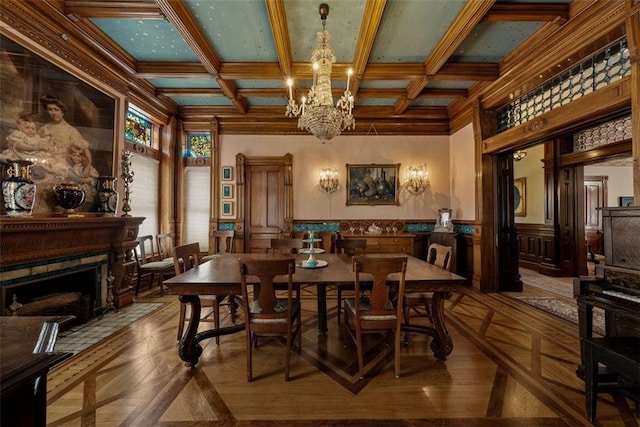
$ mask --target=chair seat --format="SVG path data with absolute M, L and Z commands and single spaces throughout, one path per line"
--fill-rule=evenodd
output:
M 156 269 L 174 268 L 173 267 L 173 259 L 167 259 L 169 260 L 158 261 L 154 261 L 146 263 L 140 266 L 140 268 L 144 270 L 147 269 L 151 270 Z
M 370 315 L 366 314 L 359 317 L 363 320 L 392 320 L 397 318 L 396 314 Z M 371 310 L 371 306 L 368 297 L 360 297 L 360 308 L 361 312 Z M 351 312 L 355 314 L 355 298 L 346 298 L 344 300 L 347 306 Z M 387 301 L 384 307 L 385 310 L 394 311 L 395 309 L 391 301 Z
M 425 299 L 429 299 L 433 298 L 434 293 L 432 292 L 408 292 L 410 293 L 405 293 L 405 300 L 412 300 L 416 299 L 417 300 Z
M 281 318 L 252 318 L 250 322 L 257 323 L 285 323 L 289 320 L 283 317 Z M 278 314 L 286 313 L 288 306 L 287 299 L 278 298 L 276 301 L 276 305 L 274 311 Z M 260 306 L 259 301 L 256 300 L 251 303 L 250 312 L 253 314 L 258 314 L 262 313 L 262 309 Z M 292 306 L 292 311 L 294 313 L 300 309 L 300 305 L 299 301 L 294 300 Z

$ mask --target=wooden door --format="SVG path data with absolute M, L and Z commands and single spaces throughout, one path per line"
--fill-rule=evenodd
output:
M 584 181 L 584 195 L 585 205 L 584 214 L 585 242 L 588 254 L 604 254 L 602 224 L 602 212 L 600 208 L 607 206 L 607 183 L 608 177 L 604 176 L 585 176 Z
M 291 164 L 292 155 L 288 154 L 283 157 L 243 157 L 244 171 L 244 243 L 243 248 L 245 253 L 266 253 L 270 245 L 270 240 L 285 235 L 289 236 L 292 231 L 292 205 Z

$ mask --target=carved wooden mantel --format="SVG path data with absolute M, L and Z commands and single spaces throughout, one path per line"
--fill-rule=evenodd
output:
M 139 226 L 145 218 L 139 217 L 108 217 L 89 216 L 76 218 L 56 217 L 0 218 L 0 266 L 5 267 L 75 256 L 101 251 L 109 252 L 109 267 L 114 279 L 113 283 L 114 303 L 118 308 L 133 302 L 133 289 L 129 283 L 123 284 L 124 269 L 123 262 L 132 260 Z

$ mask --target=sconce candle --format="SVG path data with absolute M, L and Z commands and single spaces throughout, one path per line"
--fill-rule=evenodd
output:
M 320 175 L 319 182 L 321 188 L 328 194 L 335 192 L 339 187 L 339 181 L 337 171 L 329 168 L 321 169 Z
M 405 174 L 405 184 L 408 191 L 415 195 L 419 195 L 428 187 L 430 183 L 429 179 L 428 172 L 425 165 L 421 165 L 416 167 L 410 166 L 407 170 Z

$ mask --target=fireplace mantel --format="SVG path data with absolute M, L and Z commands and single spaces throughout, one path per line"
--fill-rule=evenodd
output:
M 133 302 L 133 289 L 129 283 L 123 283 L 124 270 L 123 263 L 133 259 L 133 250 L 137 244 L 138 229 L 144 218 L 140 217 L 113 217 L 91 216 L 71 218 L 63 217 L 35 217 L 17 218 L 6 217 L 0 218 L 0 266 L 3 270 L 17 266 L 38 263 L 103 251 L 109 254 L 109 267 L 113 277 L 114 303 L 118 308 Z

